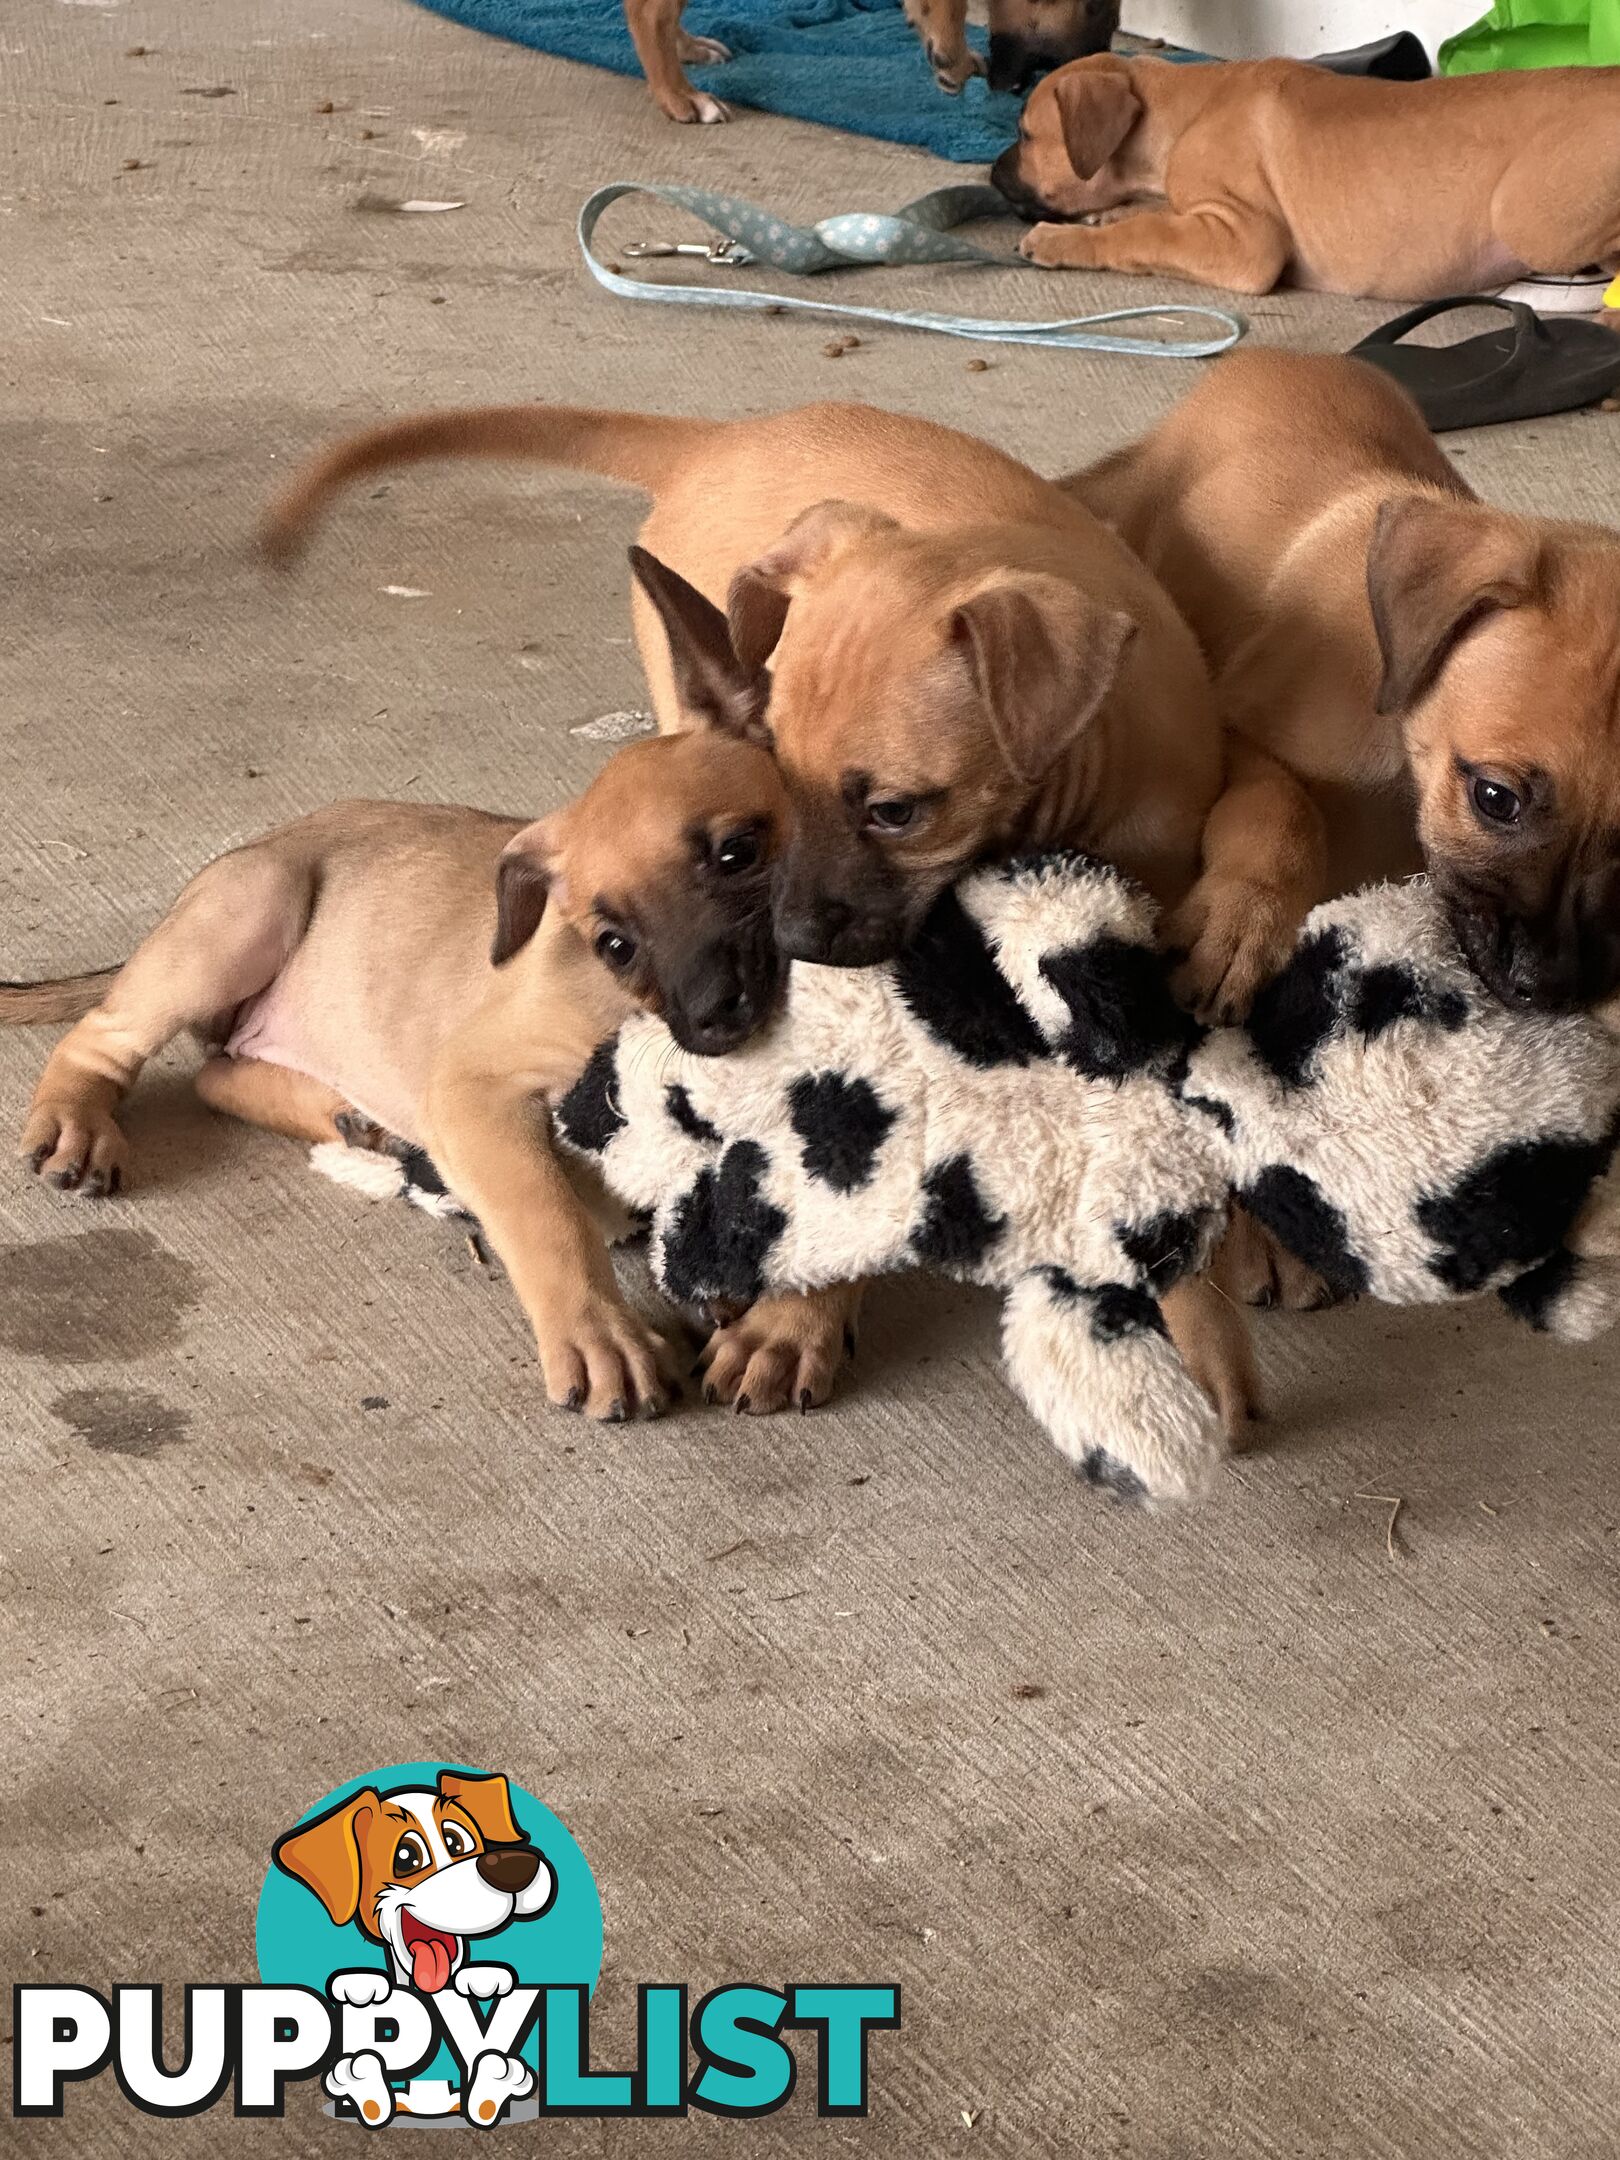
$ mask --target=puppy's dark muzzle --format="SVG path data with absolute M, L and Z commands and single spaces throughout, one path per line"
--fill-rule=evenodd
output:
M 778 946 L 788 958 L 834 967 L 857 968 L 879 964 L 896 956 L 906 942 L 906 925 L 899 919 L 860 912 L 848 903 L 832 898 L 782 904 L 776 917 Z
M 755 946 L 713 953 L 695 978 L 682 985 L 677 996 L 666 1000 L 666 1021 L 679 1046 L 697 1056 L 719 1056 L 738 1049 L 766 1023 L 774 1006 L 782 966 L 773 939 L 763 936 Z
M 988 84 L 991 91 L 1022 95 L 1040 75 L 1063 63 L 1065 59 L 1081 56 L 1080 52 L 1060 54 L 1048 43 L 1032 41 L 1015 34 L 991 32 L 987 64 Z M 1100 49 L 1087 44 L 1083 49 L 1088 52 Z
M 1465 889 L 1444 893 L 1448 919 L 1465 958 L 1478 979 L 1501 1003 L 1518 1010 L 1565 1012 L 1584 1009 L 1612 997 L 1620 986 L 1620 924 L 1596 919 L 1574 924 L 1533 921 L 1502 910 Z
M 475 1863 L 476 1871 L 485 1882 L 497 1890 L 514 1896 L 529 1886 L 539 1870 L 540 1855 L 528 1847 L 506 1847 L 484 1851 L 477 1856 Z
M 1043 214 L 1037 198 L 1024 182 L 1019 171 L 1020 144 L 1013 143 L 995 160 L 990 170 L 990 181 L 1020 216 L 1030 220 L 1038 219 Z

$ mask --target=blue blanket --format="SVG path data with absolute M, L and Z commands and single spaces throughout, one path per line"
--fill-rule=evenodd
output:
M 737 55 L 728 65 L 690 70 L 695 84 L 724 100 L 924 149 L 956 162 L 985 165 L 1015 138 L 1020 100 L 1009 94 L 990 94 L 982 77 L 971 80 L 958 98 L 942 94 L 898 0 L 692 0 L 682 21 L 689 32 L 719 38 Z M 423 4 L 459 23 L 563 57 L 631 76 L 640 72 L 619 0 L 423 0 Z M 969 36 L 982 50 L 985 33 L 970 27 Z

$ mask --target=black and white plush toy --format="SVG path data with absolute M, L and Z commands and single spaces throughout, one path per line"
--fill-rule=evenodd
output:
M 653 1273 L 677 1300 L 725 1303 L 926 1265 L 1003 1291 L 1007 1375 L 1065 1454 L 1093 1478 L 1159 1498 L 1200 1490 L 1224 1451 L 1214 1412 L 1165 1336 L 1156 1297 L 1208 1260 L 1235 1195 L 1338 1292 L 1420 1304 L 1493 1292 L 1531 1325 L 1586 1339 L 1620 1316 L 1620 1198 L 1605 1181 L 1620 1115 L 1620 1044 L 1591 1018 L 1509 1012 L 1478 985 L 1459 955 L 1425 882 L 1371 889 L 1315 911 L 1289 968 L 1262 995 L 1246 1029 L 1201 1030 L 1172 1001 L 1149 900 L 1115 872 L 1075 855 L 1050 855 L 975 874 L 941 902 L 914 947 L 892 965 L 860 972 L 796 966 L 782 1016 L 754 1043 L 720 1060 L 684 1054 L 658 1022 L 638 1017 L 599 1052 L 556 1116 L 562 1139 L 594 1160 L 615 1197 L 650 1217 Z

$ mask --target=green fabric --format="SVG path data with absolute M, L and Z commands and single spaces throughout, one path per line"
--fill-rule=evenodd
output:
M 1499 0 L 1485 18 L 1440 46 L 1440 72 L 1451 75 L 1506 69 L 1579 65 L 1620 65 L 1620 0 Z

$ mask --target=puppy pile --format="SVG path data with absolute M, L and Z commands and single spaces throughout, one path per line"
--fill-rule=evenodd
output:
M 616 1197 L 650 1217 L 654 1275 L 677 1300 L 720 1303 L 923 1265 L 1007 1292 L 1002 1338 L 1009 1379 L 1064 1453 L 1091 1479 L 1154 1498 L 1186 1497 L 1206 1485 L 1224 1449 L 1215 1414 L 1166 1337 L 1156 1298 L 1207 1261 L 1235 1196 L 1336 1290 L 1409 1305 L 1495 1293 L 1523 1320 L 1567 1339 L 1586 1340 L 1620 1315 L 1619 1204 L 1604 1186 L 1620 1115 L 1620 1046 L 1589 1016 L 1516 1013 L 1485 994 L 1460 957 L 1427 883 L 1377 887 L 1315 910 L 1291 964 L 1259 998 L 1248 1027 L 1202 1031 L 1171 1000 L 1149 899 L 1114 871 L 1070 853 L 976 873 L 938 905 L 923 934 L 896 963 L 862 972 L 798 966 L 779 1020 L 725 1059 L 689 1056 L 654 1019 L 637 1016 L 599 1050 L 557 1114 L 562 1140 L 596 1164 Z

